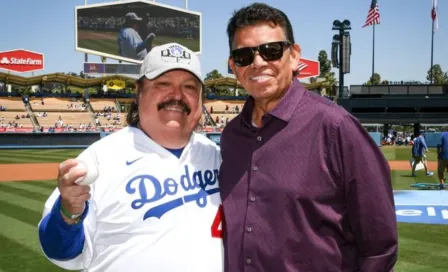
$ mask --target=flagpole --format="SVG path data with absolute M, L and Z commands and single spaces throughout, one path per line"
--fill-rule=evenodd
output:
M 434 42 L 434 20 L 432 20 L 432 26 L 431 49 L 431 58 L 430 75 L 430 84 L 433 84 L 433 58 Z
M 373 80 L 375 68 L 375 24 L 373 24 L 373 37 L 372 54 L 372 69 L 371 82 L 373 85 Z

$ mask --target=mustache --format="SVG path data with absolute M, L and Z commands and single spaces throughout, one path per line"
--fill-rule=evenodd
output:
M 161 111 L 159 110 L 164 109 L 171 106 L 180 106 L 184 112 L 186 112 L 188 116 L 191 112 L 191 110 L 185 102 L 181 100 L 176 100 L 172 99 L 158 104 L 158 111 Z

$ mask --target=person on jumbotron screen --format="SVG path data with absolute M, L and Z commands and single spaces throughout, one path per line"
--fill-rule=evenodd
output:
M 117 39 L 119 51 L 119 55 L 123 57 L 132 59 L 137 60 L 143 60 L 151 49 L 153 41 L 155 37 L 155 33 L 149 33 L 147 37 L 143 40 L 140 36 L 138 31 L 141 25 L 142 18 L 138 17 L 135 12 L 131 12 L 126 14 L 125 19 L 125 23 L 123 27 L 120 31 Z

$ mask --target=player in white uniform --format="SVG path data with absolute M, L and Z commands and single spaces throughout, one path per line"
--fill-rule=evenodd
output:
M 90 168 L 97 167 L 99 175 L 92 185 L 80 185 L 73 182 L 84 173 L 71 172 L 67 175 L 68 168 L 74 165 L 73 160 L 65 161 L 60 168 L 58 187 L 46 202 L 42 220 L 39 224 L 39 236 L 43 252 L 50 261 L 64 269 L 91 271 L 162 271 L 223 272 L 223 254 L 221 230 L 221 203 L 218 186 L 218 173 L 221 160 L 219 147 L 205 136 L 193 132 L 201 115 L 201 94 L 202 86 L 199 60 L 193 52 L 177 44 L 169 44 L 153 48 L 142 65 L 136 103 L 128 116 L 128 123 L 133 124 L 96 142 L 78 156 Z
M 136 60 L 143 60 L 146 56 L 149 51 L 150 51 L 152 42 L 156 34 L 150 32 L 144 41 L 138 32 L 139 27 L 139 23 L 143 18 L 138 17 L 135 13 L 131 12 L 131 13 L 126 14 L 125 21 L 125 27 L 122 28 L 118 34 L 118 38 L 117 38 L 120 56 Z

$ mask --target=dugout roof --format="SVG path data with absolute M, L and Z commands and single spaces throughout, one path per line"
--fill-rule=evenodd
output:
M 54 73 L 36 76 L 26 77 L 8 73 L 0 72 L 0 82 L 7 84 L 15 85 L 25 87 L 47 83 L 58 83 L 67 85 L 71 85 L 82 88 L 100 87 L 105 84 L 109 80 L 121 80 L 125 81 L 127 86 L 133 86 L 135 82 L 135 78 L 133 78 L 121 75 L 111 75 L 87 79 L 73 76 L 61 73 Z M 206 87 L 219 86 L 226 86 L 239 88 L 243 89 L 239 81 L 234 78 L 225 77 L 211 80 L 206 80 L 204 83 Z M 324 82 L 317 82 L 315 83 L 304 83 L 304 86 L 309 89 L 321 88 Z

